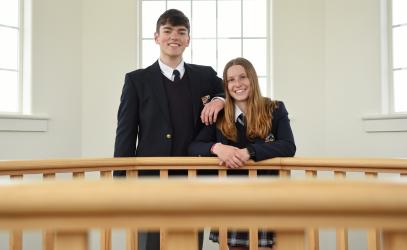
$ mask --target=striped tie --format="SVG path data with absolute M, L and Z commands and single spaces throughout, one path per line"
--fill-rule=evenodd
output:
M 237 121 L 237 122 L 241 124 L 243 127 L 244 125 L 244 114 L 242 113 L 238 116 Z

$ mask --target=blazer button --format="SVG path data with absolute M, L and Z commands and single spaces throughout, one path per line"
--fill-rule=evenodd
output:
M 165 135 L 166 139 L 171 139 L 172 137 L 172 135 L 171 134 L 167 134 Z

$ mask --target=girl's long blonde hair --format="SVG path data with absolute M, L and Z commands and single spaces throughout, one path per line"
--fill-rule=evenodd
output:
M 235 124 L 235 106 L 234 101 L 228 91 L 227 71 L 231 66 L 238 65 L 242 66 L 244 69 L 250 82 L 250 92 L 248 97 L 245 117 L 246 131 L 246 136 L 251 140 L 257 137 L 265 139 L 270 132 L 272 127 L 272 112 L 277 106 L 277 102 L 271 100 L 261 95 L 259 85 L 257 74 L 251 62 L 244 58 L 238 57 L 228 62 L 225 67 L 223 73 L 223 80 L 226 99 L 225 99 L 224 116 L 219 119 L 217 123 L 218 128 L 226 138 L 235 142 L 237 141 L 237 132 Z

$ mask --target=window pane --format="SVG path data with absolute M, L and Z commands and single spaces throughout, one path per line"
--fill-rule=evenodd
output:
M 142 37 L 145 38 L 152 38 L 154 37 L 154 33 L 156 30 L 156 24 L 157 20 L 161 14 L 165 11 L 165 1 L 142 1 Z
M 0 27 L 0 68 L 15 69 L 19 68 L 18 67 L 18 30 L 11 28 Z
M 214 69 L 216 69 L 216 39 L 195 39 L 191 42 L 193 42 L 192 47 L 193 48 L 192 63 L 211 66 Z
M 266 28 L 267 26 L 267 20 L 266 16 L 267 10 L 267 5 L 266 0 L 243 0 L 243 36 L 248 37 L 267 37 L 267 32 Z
M 241 57 L 241 40 L 239 39 L 219 39 L 218 44 L 218 67 L 217 71 L 219 76 L 222 76 L 224 67 L 228 61 L 229 62 L 232 58 L 233 59 L 237 57 Z
M 189 1 L 167 1 L 167 9 L 177 9 L 183 12 L 189 19 L 191 22 L 191 2 Z M 157 17 L 158 19 L 158 16 Z
M 17 27 L 19 22 L 18 18 L 19 8 L 18 4 L 19 0 L 0 0 L 0 24 Z
M 218 1 L 218 36 L 223 38 L 234 37 L 241 37 L 241 0 L 230 0 L 228 1 Z
M 160 50 L 158 45 L 156 44 L 154 40 L 143 40 L 142 49 L 142 67 L 145 68 L 147 67 L 156 61 L 159 57 Z
M 190 46 L 186 48 L 183 54 L 183 60 L 188 63 L 192 62 L 191 61 L 191 46 Z
M 267 92 L 267 79 L 264 77 L 259 77 L 259 81 L 260 89 L 262 96 L 269 96 Z
M 212 38 L 216 37 L 216 1 L 194 1 L 192 6 L 193 10 L 192 27 L 191 26 L 192 34 L 192 38 L 199 38 L 208 37 Z
M 392 16 L 393 21 L 393 25 L 404 24 L 402 23 L 407 23 L 407 1 L 405 0 L 393 0 L 392 5 L 392 9 L 393 13 Z
M 18 80 L 18 72 L 0 70 L 0 111 L 5 112 L 17 112 L 18 110 L 18 87 L 19 89 Z
M 394 71 L 394 102 L 395 112 L 407 112 L 407 100 L 406 96 L 407 90 L 407 70 L 396 70 L 398 71 Z
M 251 62 L 255 68 L 258 75 L 261 76 L 266 76 L 267 74 L 267 53 L 266 39 L 243 39 L 243 56 Z
M 407 67 L 407 26 L 402 26 L 393 29 L 393 68 L 396 68 Z

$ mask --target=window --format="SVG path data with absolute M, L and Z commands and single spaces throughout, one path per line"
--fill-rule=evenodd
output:
M 191 27 L 191 40 L 190 45 L 184 53 L 184 59 L 186 62 L 211 66 L 217 71 L 219 76 L 222 75 L 224 65 L 231 59 L 237 57 L 242 56 L 250 60 L 256 69 L 258 75 L 262 93 L 264 95 L 270 95 L 270 88 L 268 82 L 270 82 L 269 63 L 270 54 L 269 37 L 269 7 L 270 1 L 264 0 L 160 0 L 153 1 L 148 0 L 142 0 L 141 41 L 142 50 L 141 61 L 142 67 L 146 67 L 153 63 L 159 56 L 159 50 L 153 39 L 157 19 L 165 10 L 173 8 L 181 10 L 190 19 Z
M 391 10 L 392 18 L 391 17 L 392 31 L 392 63 L 393 94 L 394 112 L 407 112 L 407 0 L 392 0 L 392 6 Z
M 21 10 L 20 1 L 16 0 L 1 0 L 0 3 L 0 112 L 21 112 L 21 95 L 21 57 L 22 59 L 21 50 L 21 16 Z

